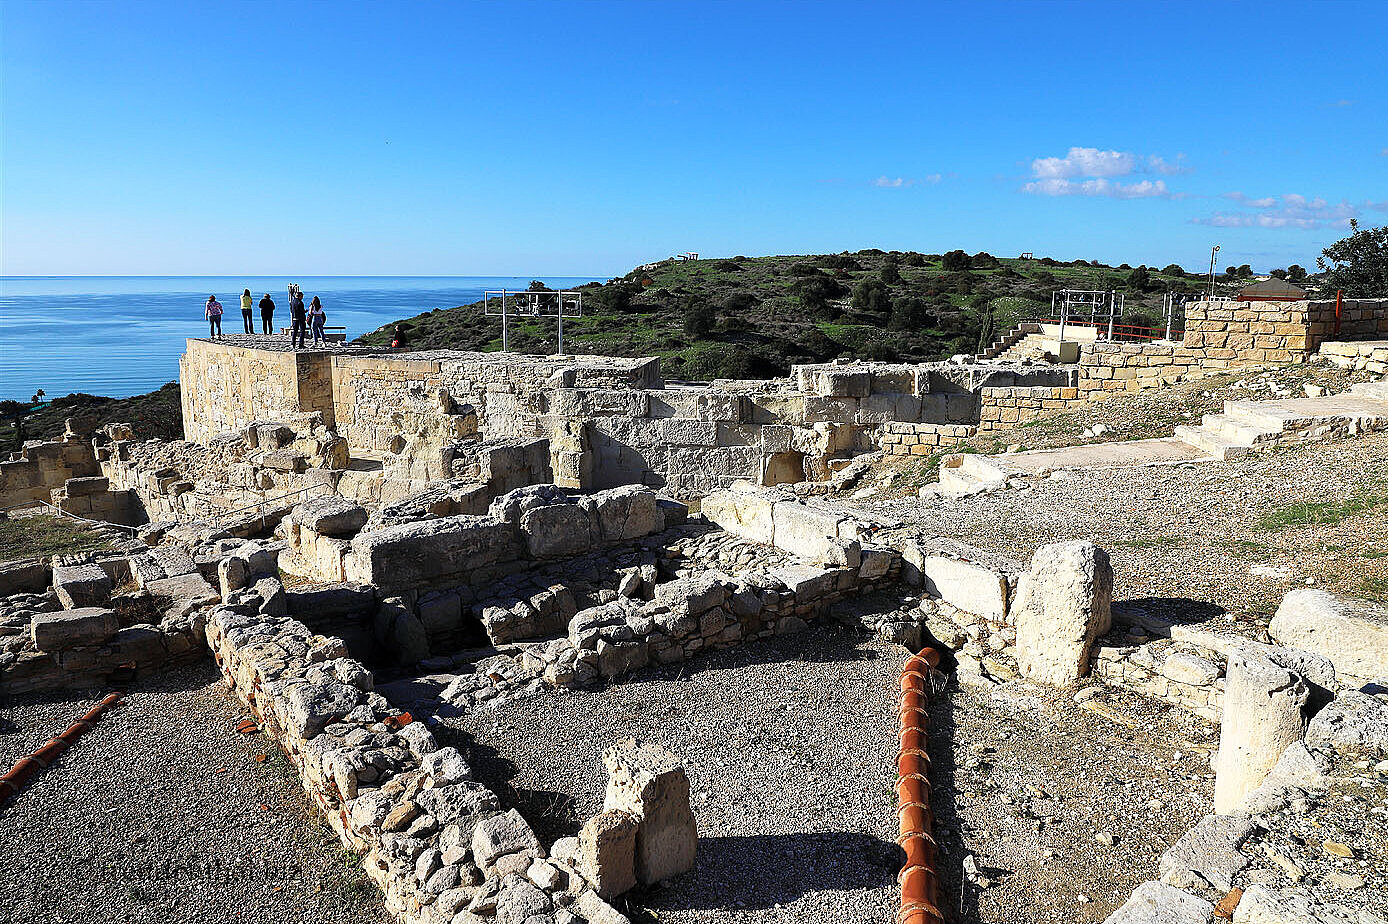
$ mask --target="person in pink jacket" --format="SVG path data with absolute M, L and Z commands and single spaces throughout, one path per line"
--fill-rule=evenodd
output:
M 209 324 L 209 336 L 214 339 L 222 337 L 221 323 L 223 308 L 214 295 L 210 295 L 205 306 L 205 314 Z

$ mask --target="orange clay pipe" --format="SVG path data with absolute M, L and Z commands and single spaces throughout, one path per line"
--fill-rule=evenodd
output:
M 926 750 L 929 715 L 927 710 L 931 674 L 938 666 L 941 654 L 933 648 L 926 648 L 906 661 L 903 666 L 900 683 L 900 742 L 897 789 L 900 831 L 898 842 L 905 854 L 904 864 L 898 878 L 901 889 L 901 903 L 897 924 L 944 924 L 938 905 L 939 881 L 936 869 L 937 845 L 932 833 L 933 817 L 930 805 L 929 758 Z
M 52 738 L 30 755 L 22 758 L 0 779 L 0 808 L 15 797 L 39 771 L 47 768 L 71 747 L 73 743 L 94 725 L 103 713 L 121 701 L 123 694 L 118 692 L 108 695 L 82 717 L 57 736 Z

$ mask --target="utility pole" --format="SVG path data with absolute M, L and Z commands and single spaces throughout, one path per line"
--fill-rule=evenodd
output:
M 1214 284 L 1216 256 L 1220 249 L 1220 245 L 1214 245 L 1211 252 L 1209 276 L 1210 282 L 1209 299 L 1213 301 L 1214 295 Z

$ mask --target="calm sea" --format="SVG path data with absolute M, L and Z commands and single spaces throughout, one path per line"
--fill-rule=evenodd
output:
M 178 359 L 188 338 L 208 335 L 202 309 L 208 295 L 216 295 L 224 307 L 224 332 L 242 332 L 239 293 L 250 287 L 256 304 L 267 291 L 276 302 L 275 327 L 288 325 L 286 284 L 297 281 L 308 299 L 317 294 L 328 315 L 327 325 L 346 325 L 349 340 L 396 320 L 437 308 L 454 307 L 479 300 L 486 289 L 524 289 L 532 280 L 518 277 L 102 277 L 0 277 L 0 399 L 27 399 L 41 388 L 50 398 L 80 392 L 121 398 L 150 391 L 178 378 Z M 593 280 L 588 277 L 545 277 L 550 286 L 572 286 Z

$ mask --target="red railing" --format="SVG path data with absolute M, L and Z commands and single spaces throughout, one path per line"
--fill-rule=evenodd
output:
M 1113 340 L 1130 340 L 1139 341 L 1168 339 L 1165 327 L 1152 327 L 1086 320 L 1069 319 L 1064 321 L 1064 326 L 1091 327 L 1110 333 Z M 1184 330 L 1173 327 L 1170 333 L 1170 339 L 1179 340 L 1183 338 Z M 1061 319 L 1051 319 L 1039 319 L 1034 323 L 1056 325 L 1062 325 Z

